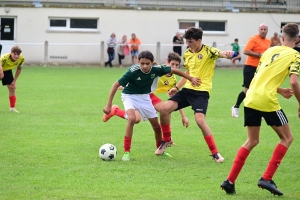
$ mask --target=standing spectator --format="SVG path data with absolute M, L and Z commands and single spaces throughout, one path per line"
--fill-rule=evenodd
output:
M 131 49 L 132 63 L 133 65 L 137 63 L 138 63 L 139 46 L 140 44 L 141 46 L 141 40 L 140 42 L 139 38 L 136 37 L 136 34 L 132 33 L 132 35 L 130 36 L 132 36 L 129 42 L 130 45 L 131 43 Z
M 125 35 L 124 34 L 122 38 L 118 43 L 119 45 L 117 49 L 118 54 L 119 62 L 120 67 L 122 67 L 122 59 L 124 59 L 127 54 L 128 56 L 129 50 L 127 39 L 127 36 Z
M 290 98 L 294 94 L 298 102 L 297 116 L 300 118 L 300 85 L 298 81 L 299 73 L 300 54 L 293 49 L 299 30 L 298 25 L 294 23 L 287 23 L 282 29 L 282 36 L 283 46 L 278 46 L 268 49 L 261 57 L 255 76 L 252 81 L 244 102 L 245 106 L 244 124 L 247 128 L 248 137 L 245 143 L 239 149 L 235 158 L 231 169 L 226 180 L 221 184 L 221 188 L 228 194 L 235 194 L 235 182 L 246 161 L 250 153 L 259 142 L 260 127 L 263 117 L 266 122 L 274 131 L 278 136 L 280 140 L 273 152 L 271 158 L 265 171 L 262 176 L 258 181 L 258 187 L 265 189 L 276 195 L 284 195 L 277 187 L 275 183 L 272 179 L 275 173 L 293 140 L 293 136 L 289 126 L 287 118 L 280 106 L 277 97 L 277 93 L 281 94 L 286 98 Z M 279 88 L 288 75 L 290 80 L 289 80 L 291 88 Z M 253 158 L 257 160 L 258 158 Z
M 248 41 L 244 49 L 244 54 L 247 55 L 246 61 L 245 64 L 243 71 L 243 85 L 244 89 L 238 96 L 236 103 L 232 108 L 232 116 L 235 117 L 239 117 L 239 107 L 246 95 L 246 93 L 253 78 L 261 56 L 270 46 L 271 42 L 266 36 L 268 32 L 268 26 L 265 24 L 261 24 L 259 27 L 259 34 L 252 36 Z
M 271 38 L 271 47 L 275 46 L 279 46 L 282 45 L 281 42 L 280 38 L 278 37 L 278 33 L 276 32 L 274 32 L 274 36 L 272 37 Z
M 236 69 L 236 66 L 235 61 L 238 60 L 240 61 L 241 59 L 240 51 L 240 47 L 238 43 L 238 39 L 236 38 L 234 41 L 234 43 L 231 43 L 232 49 L 233 52 L 234 50 L 234 53 L 232 57 L 231 56 L 231 60 L 233 64 L 233 68 Z
M 181 37 L 179 32 L 177 32 L 175 36 L 173 38 L 173 44 L 175 44 L 173 47 L 173 52 L 175 52 L 179 54 L 181 57 L 182 55 L 182 47 L 181 45 L 185 44 L 184 43 L 184 41 L 182 37 Z M 180 46 L 178 46 L 179 44 Z
M 156 152 L 159 154 L 163 152 L 168 145 L 172 144 L 171 135 L 170 114 L 173 112 L 189 106 L 193 109 L 195 120 L 203 135 L 205 141 L 211 153 L 211 155 L 216 162 L 223 162 L 224 158 L 219 153 L 211 131 L 205 120 L 208 103 L 212 86 L 212 81 L 216 60 L 219 58 L 231 58 L 234 52 L 232 51 L 221 51 L 216 48 L 208 46 L 202 43 L 202 36 L 203 32 L 201 28 L 195 28 L 193 27 L 186 30 L 184 37 L 189 47 L 185 52 L 183 58 L 184 62 L 184 66 L 186 69 L 186 73 L 193 77 L 201 79 L 201 85 L 198 86 L 194 85 L 189 81 L 182 79 L 174 88 L 170 89 L 169 94 L 170 95 L 176 94 L 166 101 L 160 108 L 160 118 L 163 135 L 164 140 Z M 185 87 L 179 91 L 179 89 L 185 82 Z
M 111 68 L 112 66 L 112 61 L 114 60 L 115 56 L 115 47 L 117 44 L 116 36 L 115 33 L 112 33 L 110 37 L 106 42 L 108 47 L 107 50 L 108 56 L 108 60 L 109 61 L 105 62 L 105 68 L 108 64 Z
M 21 55 L 22 50 L 17 46 L 14 46 L 11 50 L 11 52 L 6 54 L 2 54 L 0 61 L 0 79 L 2 79 L 2 86 L 7 85 L 8 91 L 9 91 L 10 111 L 15 113 L 19 113 L 16 109 L 15 107 L 16 103 L 16 91 L 15 93 L 16 87 L 16 83 L 18 78 L 21 73 L 23 65 L 25 61 L 24 57 L 25 56 Z M 12 69 L 13 69 L 17 67 L 14 78 L 13 75 Z

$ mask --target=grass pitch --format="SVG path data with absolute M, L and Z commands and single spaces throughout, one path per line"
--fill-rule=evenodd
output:
M 6 87 L 2 87 L 0 91 L 0 108 L 1 122 L 0 145 L 0 200 L 29 199 L 141 199 L 145 200 L 166 199 L 178 200 L 219 199 L 275 199 L 270 193 L 257 187 L 257 182 L 264 171 L 270 158 L 273 149 L 279 140 L 275 133 L 266 124 L 262 124 L 260 144 L 251 153 L 236 183 L 237 195 L 230 196 L 220 189 L 220 185 L 226 178 L 238 149 L 246 139 L 246 129 L 243 125 L 243 111 L 240 112 L 240 118 L 231 118 L 231 107 L 235 103 L 237 95 L 242 89 L 242 70 L 216 69 L 213 81 L 213 87 L 206 120 L 212 131 L 220 153 L 224 156 L 225 160 L 223 164 L 215 163 L 211 158 L 201 132 L 194 121 L 194 117 L 191 108 L 186 108 L 185 112 L 190 121 L 190 127 L 186 129 L 182 126 L 179 113 L 172 113 L 172 137 L 176 145 L 166 150 L 174 158 L 154 156 L 155 146 L 154 135 L 149 122 L 142 122 L 134 127 L 130 162 L 122 162 L 123 140 L 126 122 L 125 120 L 115 117 L 106 123 L 102 123 L 102 110 L 106 103 L 111 85 L 125 72 L 126 68 L 52 67 L 29 67 L 25 66 L 17 82 L 17 107 L 19 114 L 9 112 L 8 92 Z M 300 175 L 299 133 L 300 125 L 297 115 L 298 104 L 294 96 L 289 100 L 279 97 L 281 105 L 289 120 L 294 136 L 294 141 L 273 178 L 283 194 L 283 199 L 300 199 L 299 183 Z M 112 143 L 118 148 L 118 155 L 115 161 L 109 162 L 102 161 L 98 155 L 99 147 L 105 143 Z M 118 91 L 113 102 L 121 107 L 120 91 Z M 163 94 L 161 98 L 166 100 L 167 96 Z M 283 84 L 288 87 L 288 80 Z

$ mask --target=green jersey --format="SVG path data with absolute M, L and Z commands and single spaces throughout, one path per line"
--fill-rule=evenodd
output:
M 144 73 L 141 69 L 140 65 L 136 63 L 136 65 L 131 66 L 125 73 L 118 81 L 124 88 L 122 92 L 122 93 L 127 94 L 146 94 L 151 93 L 151 87 L 155 78 L 159 76 L 159 77 L 171 72 L 171 67 L 170 67 L 163 65 L 153 65 L 148 73 Z
M 231 44 L 232 48 L 232 51 L 237 52 L 239 52 L 240 48 L 239 44 L 235 43 L 233 43 Z

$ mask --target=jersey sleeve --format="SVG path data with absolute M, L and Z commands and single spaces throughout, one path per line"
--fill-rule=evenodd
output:
M 250 38 L 246 44 L 245 48 L 243 49 L 246 50 L 252 50 L 255 44 L 254 38 L 252 38 L 254 37 Z
M 210 58 L 215 60 L 219 58 L 221 58 L 220 53 L 221 51 L 218 49 L 214 47 L 206 46 L 207 48 L 207 53 L 210 57 Z
M 300 54 L 298 53 L 296 53 L 295 56 L 295 61 L 291 64 L 289 72 L 289 75 L 294 74 L 298 75 L 299 77 L 300 63 Z
M 129 82 L 129 81 L 132 76 L 132 72 L 128 69 L 125 73 L 118 81 L 120 84 L 121 85 L 124 87 L 126 87 L 126 86 Z

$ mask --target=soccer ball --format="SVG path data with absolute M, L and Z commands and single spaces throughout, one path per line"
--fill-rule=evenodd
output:
M 107 143 L 107 144 L 102 145 L 99 150 L 99 155 L 102 160 L 106 161 L 110 161 L 115 159 L 117 155 L 117 150 L 115 146 L 111 144 Z

